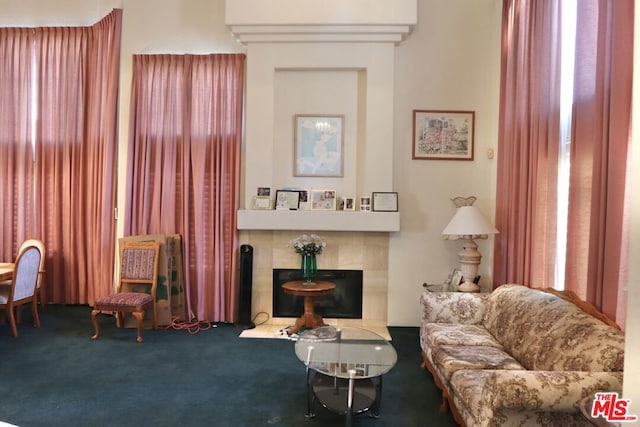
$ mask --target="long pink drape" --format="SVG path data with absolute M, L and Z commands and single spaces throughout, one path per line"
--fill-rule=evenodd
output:
M 125 234 L 182 234 L 184 241 L 185 285 L 188 313 L 202 320 L 233 321 L 237 310 L 237 251 L 236 213 L 239 205 L 240 160 L 242 121 L 242 108 L 245 56 L 240 54 L 217 54 L 213 55 L 134 55 L 131 103 L 130 134 Z
M 632 72 L 633 67 L 634 0 L 580 0 L 578 11 L 571 162 L 566 287 L 592 302 L 610 317 L 620 321 L 620 310 L 627 304 L 617 304 L 626 280 L 626 236 L 629 232 L 625 228 L 625 189 L 627 158 L 630 140 Z
M 496 228 L 501 232 L 495 236 L 494 283 L 498 285 L 509 282 L 542 286 L 553 286 L 556 250 L 555 246 L 558 168 L 560 115 L 559 100 L 560 58 L 557 46 L 560 28 L 559 0 L 537 2 L 510 0 L 504 1 L 499 135 L 498 148 L 498 173 L 496 207 Z
M 633 0 L 580 0 L 578 8 L 573 120 L 572 125 L 565 286 L 596 306 L 620 324 L 625 323 L 621 310 L 627 300 L 621 294 L 626 266 L 625 211 L 624 200 L 627 150 L 629 146 L 633 24 Z M 502 233 L 497 235 L 494 269 L 495 284 L 516 282 L 532 286 L 554 286 L 553 275 L 556 257 L 556 234 L 566 231 L 557 229 L 556 216 L 557 193 L 555 189 L 558 167 L 559 103 L 559 27 L 560 1 L 533 2 L 521 0 L 505 0 L 503 8 L 503 54 L 501 92 L 496 226 Z
M 32 81 L 34 70 L 31 55 L 35 38 L 34 30 L 27 28 L 0 28 L 0 187 L 2 191 L 0 197 L 0 228 L 2 235 L 0 242 L 0 261 L 13 261 L 20 245 L 33 232 L 33 167 L 32 96 Z
M 47 251 L 44 293 L 45 301 L 59 303 L 92 303 L 95 296 L 111 291 L 113 280 L 113 257 L 115 245 L 114 207 L 115 203 L 115 168 L 117 141 L 117 102 L 122 11 L 116 9 L 92 27 L 41 27 L 27 30 L 33 32 L 33 42 L 13 60 L 14 64 L 29 62 L 34 67 L 35 81 L 21 80 L 21 84 L 37 88 L 35 95 L 13 100 L 20 108 L 24 102 L 29 113 L 36 110 L 37 118 L 27 118 L 29 129 L 23 136 L 22 123 L 13 130 L 16 136 L 14 152 L 31 143 L 30 135 L 34 134 L 33 145 L 29 145 L 33 164 L 33 186 L 26 190 L 33 199 L 33 224 L 23 233 L 28 237 L 37 237 L 44 241 Z M 19 211 L 28 212 L 30 201 L 13 208 L 14 221 L 20 221 Z M 3 230 L 15 230 L 16 240 L 21 240 L 21 227 L 12 227 L 3 221 Z M 31 184 L 26 173 L 13 179 L 23 179 L 25 188 Z M 12 98 L 25 95 L 16 93 Z

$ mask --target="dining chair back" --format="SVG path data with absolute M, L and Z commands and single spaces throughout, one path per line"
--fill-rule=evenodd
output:
M 39 273 L 37 281 L 36 290 L 36 303 L 40 304 L 41 311 L 44 312 L 44 302 L 41 290 L 41 286 L 43 282 L 44 278 L 45 269 L 46 251 L 45 245 L 42 240 L 30 238 L 24 241 L 21 246 L 19 250 L 19 254 L 26 249 L 30 247 L 36 247 L 40 252 L 41 256 L 39 268 Z
M 26 246 L 19 253 L 15 263 L 15 267 L 12 280 L 10 285 L 0 287 L 0 309 L 5 309 L 9 318 L 14 338 L 18 336 L 15 310 L 25 304 L 31 303 L 33 320 L 36 327 L 40 327 L 40 322 L 37 311 L 36 292 L 37 285 L 40 269 L 41 261 L 43 254 L 37 245 Z
M 124 313 L 130 313 L 136 318 L 137 336 L 137 342 L 143 342 L 142 333 L 143 321 L 146 309 L 152 308 L 152 321 L 153 329 L 157 329 L 156 291 L 158 278 L 159 242 L 123 242 L 120 249 L 120 273 L 116 293 L 96 299 L 91 314 L 95 332 L 91 339 L 97 339 L 99 334 L 99 326 L 97 320 L 97 315 L 104 311 L 116 312 L 118 326 L 122 328 Z M 131 286 L 146 285 L 148 292 L 138 292 L 133 290 Z

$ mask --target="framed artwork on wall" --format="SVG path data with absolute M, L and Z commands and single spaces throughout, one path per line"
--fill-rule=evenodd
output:
M 474 160 L 474 127 L 475 111 L 419 110 L 413 110 L 413 143 L 412 158 L 422 160 Z
M 344 115 L 315 115 L 295 114 L 294 119 L 294 176 L 301 177 L 343 177 L 343 125 Z

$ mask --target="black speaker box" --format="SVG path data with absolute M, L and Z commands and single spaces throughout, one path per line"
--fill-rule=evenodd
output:
M 238 300 L 239 304 L 238 311 L 238 326 L 248 329 L 256 327 L 251 318 L 252 304 L 252 283 L 253 261 L 253 247 L 250 245 L 244 244 L 240 246 L 240 260 L 239 283 L 239 296 Z

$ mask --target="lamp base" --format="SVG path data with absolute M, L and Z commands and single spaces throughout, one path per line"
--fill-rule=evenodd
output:
M 464 242 L 463 249 L 458 254 L 458 258 L 460 263 L 460 267 L 463 277 L 464 282 L 459 285 L 458 290 L 462 292 L 480 292 L 480 288 L 477 284 L 473 283 L 474 278 L 476 277 L 481 259 L 481 254 L 477 249 L 477 244 L 473 239 L 469 238 L 470 239 Z
M 480 287 L 476 284 L 472 283 L 474 282 L 465 281 L 465 282 L 459 285 L 458 290 L 461 292 L 480 292 Z

